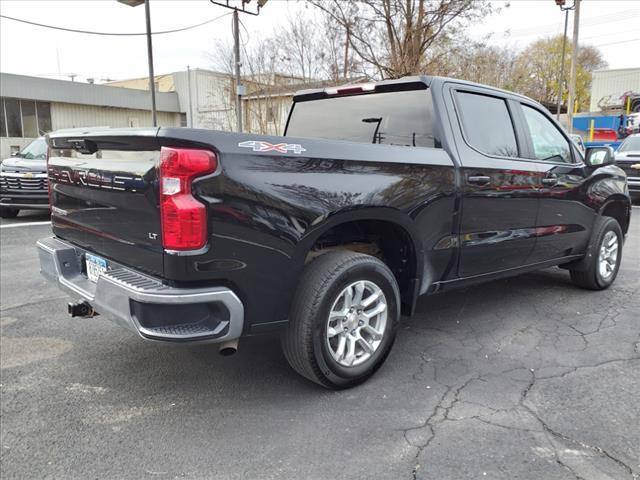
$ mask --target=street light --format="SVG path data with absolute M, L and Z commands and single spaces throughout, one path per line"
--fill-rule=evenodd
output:
M 564 30 L 562 47 L 561 64 L 558 82 L 558 91 L 557 110 L 556 117 L 558 121 L 560 117 L 562 100 L 562 87 L 564 79 L 564 69 L 566 46 L 566 41 L 568 21 L 568 11 L 574 9 L 575 4 L 569 7 L 565 6 L 567 0 L 555 0 L 556 5 L 560 7 L 561 11 L 565 12 Z
M 118 2 L 129 6 L 134 7 L 144 4 L 145 6 L 146 28 L 147 46 L 149 77 L 149 89 L 151 93 L 152 113 L 152 123 L 154 127 L 157 126 L 156 99 L 155 94 L 155 80 L 153 64 L 152 39 L 151 30 L 150 11 L 149 0 L 117 0 Z

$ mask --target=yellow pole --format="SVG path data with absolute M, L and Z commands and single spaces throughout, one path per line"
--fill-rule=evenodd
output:
M 577 114 L 578 110 L 578 100 L 576 99 L 574 103 L 574 115 Z
M 590 123 L 589 136 L 589 141 L 592 142 L 594 137 L 594 133 L 595 119 L 591 119 Z
M 631 101 L 631 97 L 629 94 L 627 97 L 626 113 L 627 117 L 630 113 Z

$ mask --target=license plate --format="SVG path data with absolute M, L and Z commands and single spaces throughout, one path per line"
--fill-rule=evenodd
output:
M 97 282 L 99 275 L 107 271 L 107 264 L 106 260 L 100 257 L 88 253 L 85 255 L 86 259 L 86 268 L 88 279 L 93 282 Z

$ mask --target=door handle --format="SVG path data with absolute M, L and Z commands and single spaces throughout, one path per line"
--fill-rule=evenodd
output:
M 543 184 L 549 186 L 553 186 L 557 184 L 558 182 L 558 178 L 555 176 L 552 176 L 541 179 L 542 183 Z
M 478 175 L 474 175 L 472 176 L 468 176 L 467 179 L 469 183 L 483 185 L 489 183 L 492 179 L 488 176 Z

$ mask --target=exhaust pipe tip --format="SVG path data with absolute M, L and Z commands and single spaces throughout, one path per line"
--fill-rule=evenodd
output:
M 72 317 L 90 318 L 97 315 L 91 304 L 86 301 L 79 301 L 77 302 L 72 302 L 68 303 L 68 314 Z
M 236 338 L 235 340 L 231 340 L 220 344 L 219 350 L 219 354 L 223 356 L 230 356 L 236 353 L 238 348 L 238 341 Z

